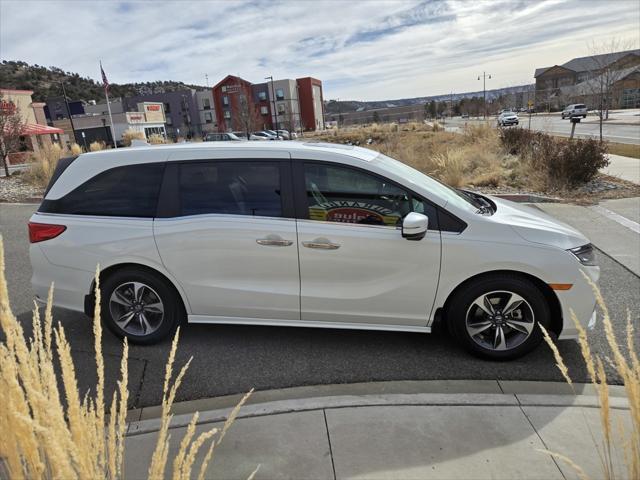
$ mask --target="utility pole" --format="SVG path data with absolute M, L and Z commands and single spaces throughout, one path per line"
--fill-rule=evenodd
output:
M 482 77 L 483 81 L 483 97 L 484 117 L 485 122 L 486 120 L 487 113 L 486 102 L 486 78 L 491 79 L 491 74 L 487 74 L 487 73 L 483 71 Z M 481 76 L 478 76 L 478 80 L 480 80 Z
M 58 82 L 61 84 L 62 88 L 63 96 L 66 108 L 67 113 L 70 121 L 71 128 L 73 135 L 73 142 L 75 143 L 77 142 L 75 129 L 70 110 L 69 104 L 67 99 L 65 86 L 63 81 Z
M 271 86 L 271 91 L 273 99 L 273 103 L 275 120 L 275 128 L 277 135 L 278 140 L 280 136 L 280 135 L 278 131 L 278 115 L 276 101 L 275 93 L 273 83 L 273 76 L 272 76 L 265 77 L 265 80 L 270 80 Z

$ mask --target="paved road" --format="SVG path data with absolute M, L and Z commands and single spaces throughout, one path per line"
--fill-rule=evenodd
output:
M 640 124 L 615 124 L 605 123 L 603 126 L 603 135 L 605 139 L 613 142 L 629 144 L 640 144 Z M 571 122 L 567 119 L 563 121 L 559 115 L 535 114 L 531 116 L 531 128 L 538 131 L 542 131 L 560 136 L 569 136 L 571 131 Z M 583 138 L 599 136 L 599 125 L 595 116 L 590 116 L 585 119 L 581 119 L 581 123 L 576 125 L 575 136 Z M 462 127 L 465 123 L 474 123 L 479 120 L 473 119 L 463 119 L 459 117 L 445 120 L 445 126 L 452 126 L 458 128 Z M 519 114 L 521 127 L 528 127 L 529 116 L 526 114 Z M 488 120 L 493 124 L 496 124 L 496 119 L 492 117 Z
M 429 335 L 401 333 L 266 327 L 189 325 L 184 330 L 177 359 L 181 365 L 192 355 L 193 361 L 177 399 L 181 401 L 242 392 L 254 387 L 258 390 L 306 385 L 394 380 L 462 379 L 521 380 L 561 380 L 548 349 L 544 346 L 522 359 L 506 363 L 477 360 L 460 350 L 446 334 L 439 332 Z M 26 327 L 30 323 L 31 297 L 26 224 L 34 206 L 0 204 L 0 229 L 5 241 L 7 273 L 14 312 Z M 163 373 L 169 342 L 149 347 L 131 346 L 129 366 L 132 408 L 160 404 Z M 617 329 L 621 332 L 628 307 L 636 316 L 640 309 L 640 277 L 606 255 L 601 255 L 602 276 L 601 287 L 614 317 Z M 63 324 L 72 347 L 81 387 L 87 390 L 95 381 L 95 369 L 91 353 L 93 340 L 90 321 L 81 314 L 56 309 L 54 318 Z M 114 388 L 121 348 L 120 341 L 105 331 L 104 346 L 106 357 L 108 388 Z M 587 381 L 587 375 L 581 361 L 578 345 L 570 341 L 560 343 L 560 349 L 576 381 Z M 601 352 L 606 351 L 602 330 L 597 330 L 593 336 L 594 350 Z

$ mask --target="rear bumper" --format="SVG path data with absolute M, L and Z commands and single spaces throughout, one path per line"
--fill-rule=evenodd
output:
M 85 312 L 85 296 L 88 292 L 95 273 L 53 265 L 47 260 L 38 244 L 30 244 L 30 258 L 33 272 L 31 282 L 36 301 L 43 303 L 47 300 L 49 288 L 54 284 L 53 305 L 75 311 Z

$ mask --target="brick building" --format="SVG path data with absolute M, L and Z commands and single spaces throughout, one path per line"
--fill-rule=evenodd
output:
M 320 80 L 309 77 L 295 79 L 282 79 L 254 84 L 240 77 L 228 75 L 212 88 L 213 99 L 218 131 L 252 131 L 277 128 L 294 131 L 303 130 L 308 131 L 324 129 L 322 84 Z

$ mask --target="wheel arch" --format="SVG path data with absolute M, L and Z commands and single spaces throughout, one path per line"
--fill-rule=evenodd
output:
M 497 270 L 479 273 L 465 280 L 452 289 L 448 295 L 443 305 L 436 310 L 436 318 L 439 317 L 446 323 L 447 319 L 447 312 L 454 296 L 461 290 L 465 288 L 470 284 L 480 280 L 502 274 L 515 275 L 527 279 L 536 285 L 544 296 L 548 304 L 551 311 L 551 329 L 556 335 L 560 335 L 563 327 L 563 316 L 560 302 L 556 294 L 546 282 L 531 274 L 515 270 L 508 270 Z
M 177 284 L 163 272 L 155 268 L 140 263 L 130 262 L 124 262 L 111 265 L 100 270 L 100 279 L 101 285 L 111 275 L 118 271 L 127 268 L 133 268 L 145 271 L 152 274 L 159 276 L 166 282 L 168 286 L 174 290 L 180 303 L 180 306 L 186 319 L 188 312 L 187 308 L 188 302 L 183 293 Z M 95 305 L 95 278 L 93 278 L 90 285 L 88 292 L 85 296 L 84 306 L 85 314 L 90 317 L 93 317 Z

